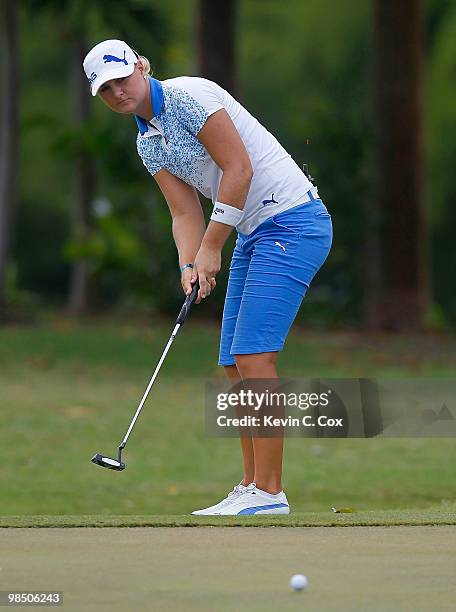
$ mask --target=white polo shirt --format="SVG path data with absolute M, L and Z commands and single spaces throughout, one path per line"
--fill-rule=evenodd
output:
M 209 116 L 220 109 L 225 109 L 233 122 L 248 152 L 253 168 L 253 177 L 245 204 L 243 217 L 236 229 L 243 234 L 249 234 L 261 223 L 272 216 L 306 201 L 306 194 L 313 186 L 300 168 L 272 134 L 261 125 L 249 112 L 226 91 L 212 81 L 197 77 L 178 77 L 162 81 L 150 77 L 151 97 L 154 116 L 150 122 L 136 116 L 139 131 L 137 139 L 138 152 L 145 166 L 152 175 L 164 168 L 196 188 L 206 197 L 215 202 L 218 198 L 219 187 L 223 172 L 213 160 L 197 136 Z

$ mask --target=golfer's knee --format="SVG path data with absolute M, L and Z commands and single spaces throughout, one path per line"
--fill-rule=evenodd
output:
M 238 371 L 237 367 L 235 364 L 231 365 L 224 366 L 225 373 L 228 378 L 235 381 L 240 379 L 240 375 Z
M 239 373 L 243 379 L 248 378 L 260 378 L 266 375 L 267 376 L 272 375 L 272 373 L 275 369 L 276 359 L 276 352 L 266 352 L 268 353 L 248 354 L 243 354 L 235 355 L 236 366 Z

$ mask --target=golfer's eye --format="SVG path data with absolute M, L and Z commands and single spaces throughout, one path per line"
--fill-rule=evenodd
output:
M 107 91 L 108 90 L 108 86 L 104 85 L 100 87 L 99 91 L 102 93 Z
M 116 81 L 118 83 L 122 83 L 125 79 L 125 77 L 120 77 L 122 78 L 117 78 Z

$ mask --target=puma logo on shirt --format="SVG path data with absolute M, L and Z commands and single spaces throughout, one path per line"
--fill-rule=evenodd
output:
M 275 245 L 279 246 L 285 253 L 286 251 L 286 247 L 285 249 L 286 244 L 285 246 L 280 243 L 277 241 L 275 241 L 274 244 Z
M 275 203 L 278 204 L 278 200 L 277 202 L 274 198 L 274 193 L 272 193 L 272 199 L 268 200 L 263 200 L 262 203 L 265 206 L 269 204 Z

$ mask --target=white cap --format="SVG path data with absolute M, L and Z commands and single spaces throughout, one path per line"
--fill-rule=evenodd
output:
M 92 95 L 96 96 L 99 88 L 102 84 L 112 79 L 124 77 L 132 74 L 138 58 L 128 44 L 120 40 L 106 40 L 96 45 L 86 56 L 83 63 L 84 70 L 91 86 Z

